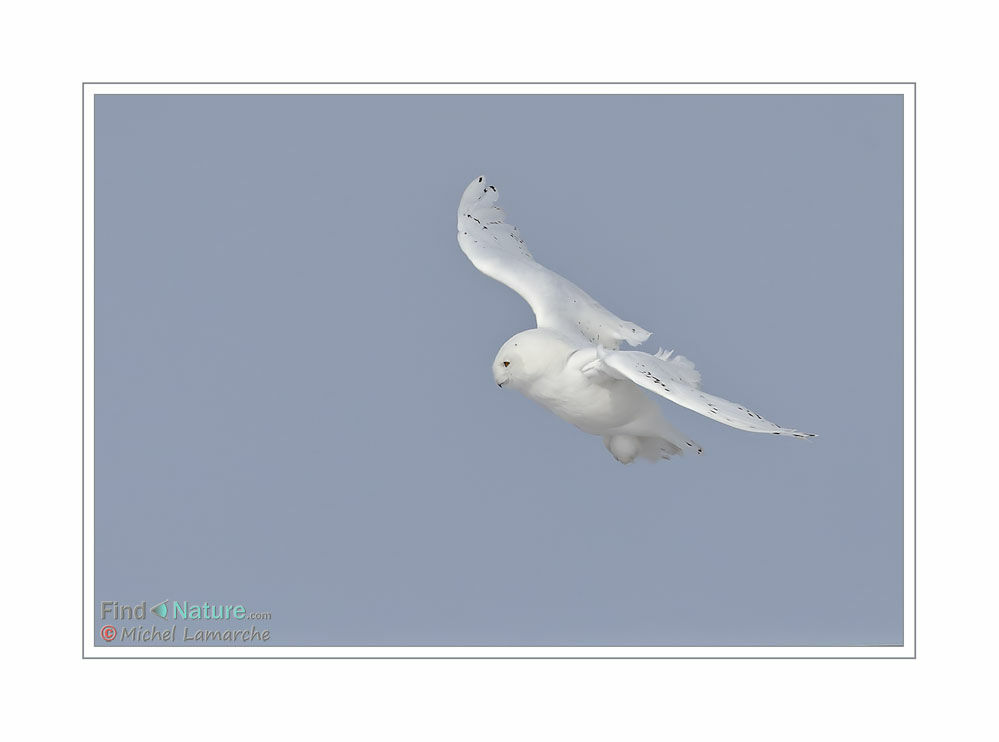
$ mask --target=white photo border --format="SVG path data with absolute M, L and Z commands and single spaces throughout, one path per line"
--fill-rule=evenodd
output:
M 914 659 L 916 655 L 916 354 L 915 274 L 916 270 L 916 83 L 345 83 L 131 83 L 97 82 L 82 85 L 82 369 L 83 373 L 82 522 L 82 654 L 84 658 L 120 658 L 445 659 Z M 349 93 L 378 95 L 419 94 L 486 94 L 759 95 L 842 94 L 846 95 L 903 95 L 903 203 L 904 401 L 903 549 L 903 643 L 896 646 L 663 646 L 641 647 L 569 646 L 529 647 L 497 646 L 435 647 L 418 646 L 241 647 L 134 647 L 98 645 L 95 640 L 94 601 L 94 104 L 95 95 L 258 94 L 332 95 Z

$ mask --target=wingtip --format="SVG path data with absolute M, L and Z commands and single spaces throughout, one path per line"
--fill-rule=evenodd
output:
M 480 175 L 470 181 L 466 187 L 464 195 L 481 192 L 479 189 L 487 182 L 486 175 Z
M 495 186 L 489 185 L 485 175 L 481 175 L 471 181 L 462 194 L 459 203 L 459 221 L 464 216 L 468 216 L 470 212 L 478 208 L 484 208 L 494 205 L 498 197 L 498 192 Z
M 818 434 L 812 433 L 808 433 L 791 429 L 783 429 L 779 431 L 774 431 L 776 434 L 792 436 L 803 440 L 815 438 L 819 437 Z

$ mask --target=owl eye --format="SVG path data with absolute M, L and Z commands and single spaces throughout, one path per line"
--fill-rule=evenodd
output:
M 508 367 L 510 364 L 510 362 L 508 361 L 504 361 L 503 364 L 504 367 Z

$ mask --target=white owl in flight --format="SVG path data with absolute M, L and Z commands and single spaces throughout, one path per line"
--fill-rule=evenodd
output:
M 656 461 L 691 450 L 701 454 L 703 448 L 666 422 L 659 405 L 645 393 L 644 389 L 729 426 L 748 431 L 806 438 L 815 435 L 777 426 L 748 408 L 700 391 L 700 375 L 688 358 L 661 350 L 655 354 L 617 350 L 622 340 L 635 347 L 648 339 L 651 333 L 614 315 L 573 283 L 535 261 L 515 227 L 506 222 L 506 213 L 496 205 L 498 191 L 481 176 L 468 185 L 460 200 L 456 235 L 461 249 L 478 270 L 516 291 L 532 307 L 538 327 L 515 334 L 501 347 L 493 363 L 493 376 L 499 387 L 515 389 L 586 433 L 602 436 L 606 447 L 619 462 L 630 463 L 639 457 Z

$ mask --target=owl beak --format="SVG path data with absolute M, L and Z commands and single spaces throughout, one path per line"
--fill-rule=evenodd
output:
M 503 387 L 503 383 L 498 383 L 498 387 L 502 388 Z

